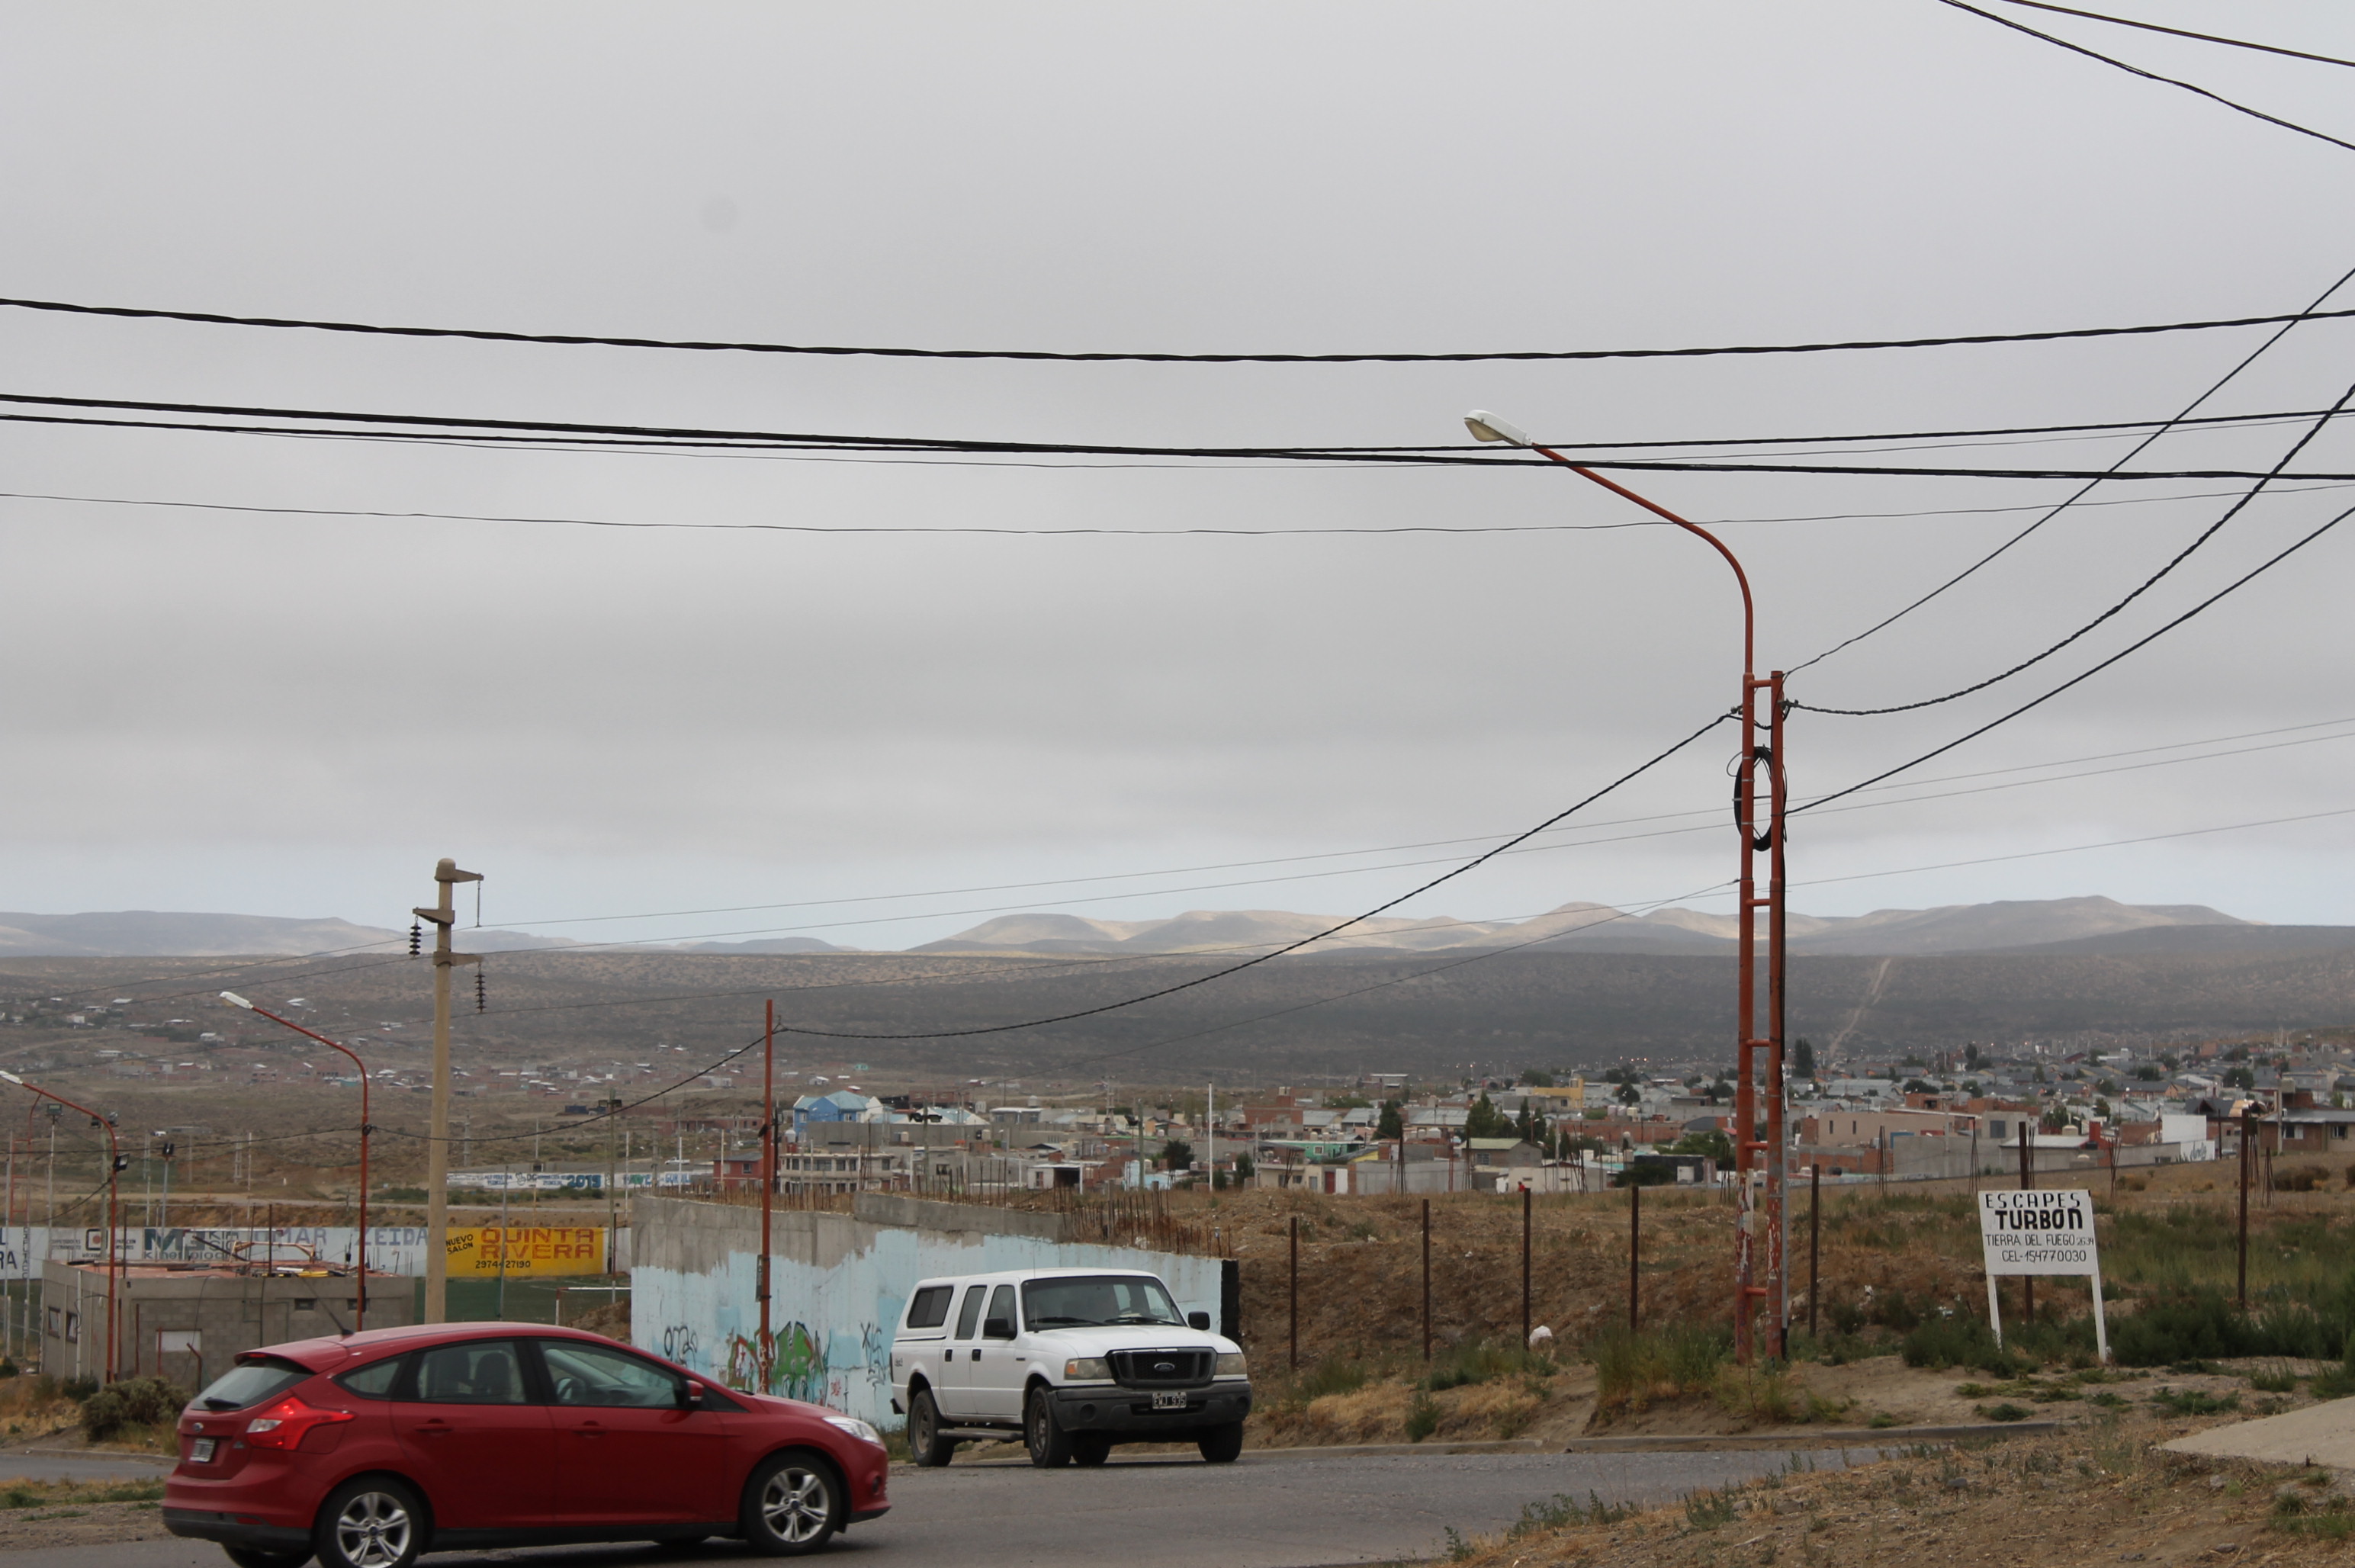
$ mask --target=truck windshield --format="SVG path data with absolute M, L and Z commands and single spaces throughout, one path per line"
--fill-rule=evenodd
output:
M 1149 1275 L 1064 1276 L 1027 1282 L 1023 1287 L 1025 1320 L 1029 1328 L 1140 1325 L 1183 1327 L 1184 1322 L 1161 1281 Z

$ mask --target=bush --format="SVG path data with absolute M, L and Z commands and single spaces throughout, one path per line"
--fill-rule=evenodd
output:
M 1426 1391 L 1418 1390 L 1404 1419 L 1404 1432 L 1411 1442 L 1420 1443 L 1436 1431 L 1442 1415 L 1440 1408 Z
M 1321 1397 L 1355 1392 L 1365 1384 L 1369 1377 L 1369 1370 L 1363 1361 L 1355 1358 L 1327 1356 L 1296 1379 L 1292 1391 L 1295 1400 L 1303 1405 Z
M 2219 1396 L 2199 1390 L 2162 1390 L 2151 1397 L 2150 1403 L 2167 1414 L 2177 1416 L 2194 1416 L 2219 1413 L 2237 1409 L 2238 1395 Z
M 96 1391 L 82 1402 L 80 1424 L 90 1442 L 106 1441 L 133 1427 L 173 1424 L 191 1397 L 186 1391 L 159 1377 L 141 1377 L 123 1381 Z
M 2275 1171 L 2273 1181 L 2274 1189 L 2282 1191 L 2310 1192 L 2321 1190 L 2329 1179 L 2327 1168 L 2318 1165 L 2304 1165 Z
M 2027 1359 L 2014 1349 L 1998 1346 L 1989 1325 L 1975 1317 L 1927 1318 L 1906 1334 L 1901 1345 L 1901 1354 L 1907 1366 L 1942 1371 L 1958 1366 L 2008 1378 L 2023 1371 Z
M 1474 1338 L 1449 1348 L 1434 1360 L 1423 1381 L 1426 1388 L 1434 1392 L 1525 1373 L 1550 1375 L 1555 1369 L 1550 1358 L 1537 1355 L 1517 1345 Z
M 55 1393 L 79 1403 L 86 1401 L 98 1392 L 100 1381 L 93 1376 L 66 1379 L 55 1387 Z
M 1629 1405 L 1640 1409 L 1650 1399 L 1710 1391 L 1730 1352 L 1730 1337 L 1725 1328 L 1680 1323 L 1661 1330 L 1636 1332 L 1618 1328 L 1597 1336 L 1588 1349 L 1596 1369 L 1598 1404 L 1607 1410 Z

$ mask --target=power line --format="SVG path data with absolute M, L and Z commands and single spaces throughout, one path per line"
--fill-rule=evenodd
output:
M 2142 30 L 2316 62 L 2355 68 L 2355 61 L 2221 36 L 2188 30 L 2050 4 L 2043 0 L 2002 0 L 2009 4 Z
M 2146 80 L 2177 87 L 2245 115 L 2349 151 L 2355 151 L 2354 144 L 2243 104 L 2190 82 L 2133 65 L 1958 0 L 1938 0 L 1943 4 Z
M 1822 707 L 1792 699 L 1790 707 L 1826 714 L 1847 716 L 1874 716 L 1906 711 L 1939 705 L 1986 688 L 2022 672 L 2067 647 L 2119 613 L 2170 573 L 2219 532 L 2251 502 L 2268 481 L 2263 478 L 2173 558 L 2119 601 L 2051 646 L 2003 671 L 1966 687 L 1940 696 L 1896 705 L 1859 709 Z M 2274 470 L 2278 473 L 2324 429 L 2323 422 L 2318 421 L 2281 458 Z M 2351 384 L 2339 400 L 2341 407 L 2355 397 L 2355 384 Z
M 2355 805 L 2290 816 L 2030 851 L 2015 852 L 1935 864 L 1809 880 L 1793 885 L 1814 886 L 2085 851 L 2355 815 Z
M 1794 808 L 1794 813 L 1814 809 L 1881 782 L 1962 745 L 2043 704 L 2130 656 L 2196 616 L 2355 515 L 2355 507 L 2338 514 L 2222 589 L 2115 654 L 2041 695 L 1955 739 L 1860 782 Z
M 508 330 L 395 325 L 324 319 L 240 315 L 145 307 L 104 306 L 25 298 L 0 298 L 0 306 L 55 314 L 368 336 L 559 346 L 804 356 L 1092 363 L 1272 364 L 1438 363 L 1580 360 L 1769 355 L 2040 342 L 2222 329 L 2272 324 L 2296 318 L 2268 315 L 2109 327 L 1783 344 L 1654 348 L 1348 353 L 1082 351 L 856 347 L 571 334 L 537 334 Z M 2043 37 L 2001 17 L 1988 18 Z
M 2103 482 L 2095 478 L 1963 570 L 1884 619 L 1798 665 L 1787 673 L 1797 673 L 1874 635 L 1947 592 L 2004 554 L 2073 505 L 2079 503 Z M 2279 342 L 2293 328 L 2294 323 L 2283 325 L 2182 409 L 2175 418 L 2162 422 L 2112 466 L 2118 471 L 2171 430 L 2194 421 L 2195 411 Z M 2350 269 L 2314 300 L 2307 309 L 2318 309 L 2355 276 L 2355 269 Z
M 0 401 L 46 406 L 197 413 L 226 418 L 287 418 L 322 421 L 320 428 L 0 412 L 0 421 L 322 439 L 414 440 L 453 444 L 534 443 L 558 449 L 644 446 L 739 453 L 799 452 L 1140 456 L 1403 466 L 1551 467 L 1546 459 L 1517 455 L 1482 456 L 1454 447 L 1193 447 L 782 432 L 397 414 L 0 394 Z M 1695 461 L 1645 460 L 1581 455 L 1581 465 L 1616 471 L 2052 480 L 2102 478 L 2123 481 L 2257 478 L 2256 471 L 2216 468 L 2139 471 L 1738 462 L 1721 458 Z M 2304 473 L 2281 476 L 2300 481 L 2355 481 L 2355 474 Z

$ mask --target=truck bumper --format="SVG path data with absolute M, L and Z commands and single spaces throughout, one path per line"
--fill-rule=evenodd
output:
M 1107 1383 L 1054 1390 L 1053 1396 L 1058 1422 L 1065 1430 L 1112 1433 L 1140 1441 L 1181 1440 L 1207 1430 L 1239 1424 L 1250 1413 L 1252 1393 L 1247 1381 L 1228 1381 L 1185 1392 L 1185 1410 L 1156 1410 L 1153 1393 Z

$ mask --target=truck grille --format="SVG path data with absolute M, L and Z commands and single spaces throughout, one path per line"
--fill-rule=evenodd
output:
M 1204 1386 L 1211 1381 L 1214 1367 L 1214 1352 L 1207 1349 L 1142 1349 L 1114 1351 L 1107 1358 L 1113 1377 L 1122 1385 L 1134 1388 L 1174 1388 Z

